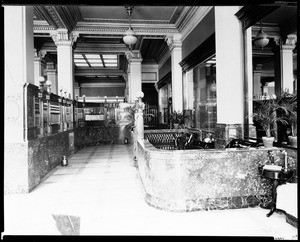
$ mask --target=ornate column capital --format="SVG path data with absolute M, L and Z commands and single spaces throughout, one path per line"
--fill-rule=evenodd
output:
M 289 36 L 288 34 L 285 42 L 285 45 L 291 45 L 295 46 L 295 45 L 297 42 L 297 35 L 295 34 L 290 34 Z
M 126 52 L 125 54 L 127 59 L 129 63 L 136 62 L 142 62 L 142 57 L 140 51 L 136 50 L 134 50 L 130 52 Z
M 56 31 L 51 34 L 51 36 L 53 40 L 57 47 L 58 46 L 73 46 L 73 45 L 76 41 L 79 36 L 79 34 L 77 33 L 71 33 L 69 34 L 67 29 L 59 28 Z
M 39 50 L 39 51 L 36 49 L 34 49 L 34 61 L 44 61 L 43 58 L 45 57 L 46 53 L 46 51 L 44 50 Z
M 289 34 L 291 35 L 288 35 L 286 39 L 284 44 L 282 44 L 281 49 L 284 50 L 289 50 L 293 51 L 296 46 L 297 40 L 297 35 L 293 34 Z
M 168 35 L 165 37 L 165 41 L 166 41 L 168 46 L 171 52 L 174 48 L 181 48 L 182 46 L 181 36 L 179 35 Z

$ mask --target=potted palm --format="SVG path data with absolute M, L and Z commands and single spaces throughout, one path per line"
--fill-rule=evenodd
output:
M 174 110 L 171 114 L 170 116 L 170 120 L 173 124 L 175 129 L 178 129 L 180 125 L 183 125 L 185 120 L 185 119 L 189 119 L 189 116 L 184 114 L 183 112 L 178 111 Z
M 259 101 L 258 105 L 254 108 L 252 118 L 253 116 L 253 120 L 259 123 L 264 131 L 265 131 L 266 135 L 262 137 L 263 142 L 265 147 L 269 148 L 273 147 L 273 143 L 275 139 L 273 135 L 278 133 L 277 132 L 277 123 L 281 123 L 287 126 L 288 122 L 284 116 L 285 115 L 278 115 L 278 110 L 282 113 L 287 114 L 288 112 L 286 105 L 282 105 L 282 99 L 281 97 L 277 97 L 273 99 Z
M 129 142 L 130 132 L 134 130 L 135 126 L 135 117 L 136 109 L 135 105 L 131 106 L 127 106 L 125 110 L 127 111 L 126 118 L 129 122 L 125 125 L 123 132 L 124 132 L 124 138 L 125 136 L 124 142 L 127 143 Z M 148 122 L 152 121 L 150 120 L 155 117 L 153 114 L 144 114 L 143 116 L 144 122 L 148 121 Z
M 288 94 L 287 96 L 287 100 L 285 103 L 285 104 L 287 107 L 288 112 L 286 116 L 287 116 L 288 121 L 291 126 L 291 134 L 288 138 L 289 140 L 289 144 L 294 147 L 297 147 L 297 93 L 293 94 Z
M 134 128 L 135 126 L 135 122 L 134 118 L 135 110 L 133 107 L 129 106 L 128 108 L 127 106 L 125 110 L 127 111 L 126 116 L 126 120 L 128 120 L 128 122 L 125 126 L 123 130 L 124 136 L 124 142 L 125 144 L 129 143 L 130 135 L 131 137 L 130 133 Z

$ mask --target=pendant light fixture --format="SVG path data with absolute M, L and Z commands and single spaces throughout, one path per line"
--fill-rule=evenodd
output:
M 124 37 L 123 35 L 123 40 L 126 45 L 128 45 L 130 50 L 131 50 L 133 45 L 137 42 L 137 38 L 135 32 L 132 30 L 131 25 L 131 15 L 133 11 L 133 6 L 128 6 L 124 7 L 126 8 L 129 18 L 129 27 L 127 31 L 126 30 Z
M 254 40 L 254 44 L 257 46 L 261 47 L 263 50 L 263 46 L 264 47 L 269 43 L 269 39 L 267 34 L 264 32 L 263 32 L 262 28 L 262 24 L 260 21 L 260 30 Z

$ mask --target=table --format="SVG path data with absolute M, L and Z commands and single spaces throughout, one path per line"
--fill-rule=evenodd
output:
M 272 185 L 272 199 L 270 212 L 265 216 L 270 217 L 276 210 L 276 206 L 277 188 L 280 183 L 283 183 L 288 180 L 293 176 L 293 170 L 289 170 L 285 171 L 284 169 L 278 170 L 273 170 L 263 169 L 262 172 L 262 176 L 266 178 L 271 180 L 273 182 Z

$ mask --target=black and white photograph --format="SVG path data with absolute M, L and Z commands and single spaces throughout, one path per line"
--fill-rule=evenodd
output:
M 270 1 L 252 4 L 243 3 L 221 4 L 217 2 L 148 3 L 128 2 L 114 4 L 109 2 L 39 3 L 10 3 L 3 0 L 1 7 L 3 14 L 3 81 L 4 104 L 3 221 L 1 239 L 26 238 L 89 238 L 109 236 L 179 236 L 215 239 L 243 239 L 298 240 L 297 59 L 297 24 L 299 13 L 297 1 Z

